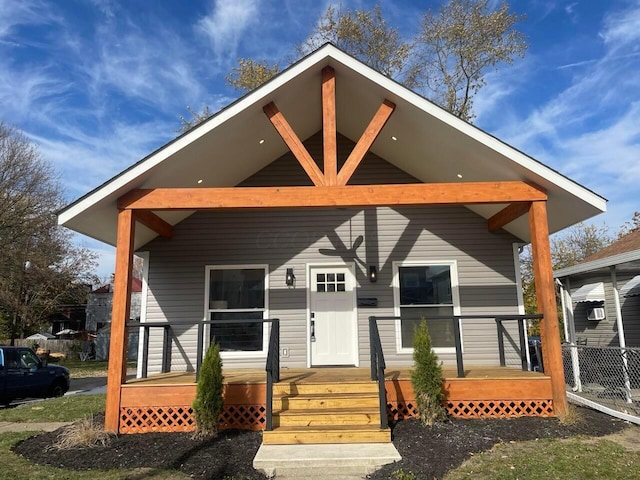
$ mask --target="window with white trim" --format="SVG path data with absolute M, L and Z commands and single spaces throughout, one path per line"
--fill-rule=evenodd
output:
M 398 264 L 396 272 L 395 292 L 397 312 L 400 317 L 398 331 L 399 337 L 398 346 L 400 351 L 410 351 L 413 347 L 413 337 L 414 329 L 422 320 L 426 318 L 434 349 L 440 349 L 455 348 L 454 330 L 452 320 L 429 320 L 430 317 L 452 316 L 456 314 L 456 293 L 453 288 L 458 286 L 454 263 L 442 264 Z
M 210 330 L 210 341 L 216 340 L 220 347 L 221 352 L 247 352 L 260 353 L 266 351 L 266 336 L 263 322 L 215 323 L 216 320 L 251 320 L 264 319 L 267 311 L 267 291 L 266 286 L 267 270 L 266 266 L 240 266 L 236 267 L 224 266 L 207 267 L 207 313 L 208 319 L 213 321 Z

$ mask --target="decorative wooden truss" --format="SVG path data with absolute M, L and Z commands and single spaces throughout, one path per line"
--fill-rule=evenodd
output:
M 264 112 L 313 183 L 313 187 L 201 188 L 162 188 L 133 190 L 119 198 L 116 267 L 105 428 L 117 432 L 120 412 L 120 389 L 125 377 L 125 362 L 126 346 L 125 323 L 128 318 L 135 223 L 139 222 L 165 237 L 171 237 L 172 227 L 152 211 L 236 208 L 290 208 L 462 204 L 509 204 L 488 220 L 488 230 L 498 230 L 517 218 L 528 213 L 539 311 L 544 314 L 541 332 L 546 373 L 551 376 L 553 389 L 553 408 L 558 415 L 566 411 L 566 399 L 550 253 L 545 190 L 522 181 L 445 183 L 398 185 L 348 185 L 351 177 L 393 113 L 395 105 L 387 99 L 383 101 L 340 170 L 337 169 L 337 144 L 335 91 L 336 82 L 334 69 L 326 66 L 322 72 L 323 170 L 319 168 L 274 102 L 265 105 Z

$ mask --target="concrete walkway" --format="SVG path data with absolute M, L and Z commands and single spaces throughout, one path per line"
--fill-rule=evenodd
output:
M 272 478 L 288 478 L 300 480 L 318 480 L 330 478 L 351 479 L 360 479 L 386 464 L 401 460 L 401 456 L 392 443 L 359 443 L 357 444 L 309 444 L 287 445 L 261 445 L 253 461 L 253 466 Z
M 6 422 L 0 422 L 0 433 L 11 432 L 43 431 L 50 432 L 67 425 L 73 422 L 56 422 L 34 423 Z

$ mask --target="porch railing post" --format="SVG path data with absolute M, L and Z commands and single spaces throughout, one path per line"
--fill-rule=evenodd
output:
M 377 356 L 375 351 L 376 347 L 374 336 L 374 329 L 376 326 L 376 320 L 374 316 L 369 316 L 369 330 L 370 352 L 370 374 L 371 380 L 377 380 Z
M 204 338 L 204 324 L 200 322 L 197 326 L 197 347 L 196 370 L 196 382 L 198 382 L 203 358 L 203 354 L 204 344 L 203 346 Z
M 460 325 L 460 320 L 458 317 L 454 317 L 453 319 L 454 339 L 456 352 L 457 374 L 458 378 L 464 378 L 464 368 L 462 351 L 462 347 Z
M 499 360 L 502 367 L 506 366 L 505 350 L 504 343 L 504 327 L 502 323 L 502 319 L 495 319 L 497 328 L 498 345 L 499 351 Z
M 521 362 L 522 370 L 527 372 L 528 368 L 527 351 L 527 346 L 525 336 L 525 329 L 523 320 L 517 320 L 518 328 Z
M 166 325 L 163 329 L 164 330 L 163 337 L 163 344 L 162 367 L 162 373 L 166 373 L 170 372 L 170 352 L 172 339 L 171 338 L 171 329 L 170 325 Z
M 266 403 L 266 425 L 265 427 L 266 431 L 271 431 L 273 428 L 272 421 L 273 399 L 273 378 L 271 370 L 267 370 L 267 380 Z
M 142 361 L 141 374 L 142 378 L 147 378 L 148 374 L 148 360 L 149 342 L 150 326 L 142 326 L 143 336 L 143 344 Z

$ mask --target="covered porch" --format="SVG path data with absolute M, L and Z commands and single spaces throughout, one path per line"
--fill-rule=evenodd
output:
M 445 407 L 449 415 L 462 418 L 512 417 L 527 416 L 553 416 L 551 378 L 539 372 L 525 371 L 517 368 L 496 366 L 470 366 L 465 368 L 463 378 L 459 378 L 456 366 L 443 368 L 444 379 Z M 170 372 L 133 380 L 121 386 L 120 433 L 143 433 L 157 431 L 191 431 L 195 428 L 191 408 L 196 390 L 196 372 Z M 265 430 L 267 421 L 267 382 L 264 370 L 224 370 L 225 404 L 219 427 Z M 292 386 L 323 384 L 349 384 L 370 382 L 370 368 L 312 368 L 282 369 L 280 379 L 273 387 L 275 397 L 290 390 Z M 417 416 L 414 396 L 410 380 L 411 367 L 391 367 L 385 370 L 384 380 L 387 420 L 399 420 Z

